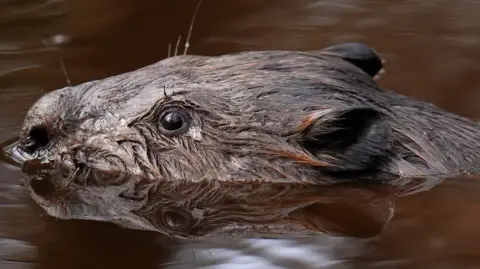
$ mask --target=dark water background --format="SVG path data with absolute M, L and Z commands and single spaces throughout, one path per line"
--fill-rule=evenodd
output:
M 125 230 L 109 224 L 74 221 L 58 221 L 45 216 L 19 184 L 20 170 L 6 163 L 0 163 L 0 268 L 14 269 L 19 268 L 59 269 L 86 268 L 308 268 L 480 268 L 480 178 L 465 178 L 448 181 L 430 191 L 402 198 L 398 202 L 395 217 L 384 233 L 375 238 L 364 240 L 326 236 L 301 240 L 209 240 L 181 241 L 165 238 L 153 233 Z M 205 0 L 197 17 L 189 53 L 211 55 L 248 50 L 279 49 L 312 50 L 343 41 L 362 41 L 375 48 L 387 60 L 386 73 L 378 83 L 398 92 L 431 102 L 447 110 L 479 120 L 480 50 L 480 2 L 463 0 L 397 0 L 393 1 L 367 0 Z M 169 43 L 175 43 L 180 34 L 185 38 L 196 0 L 0 0 L 0 142 L 16 136 L 27 109 L 41 94 L 68 85 L 60 64 L 63 60 L 72 85 L 132 70 L 165 58 Z

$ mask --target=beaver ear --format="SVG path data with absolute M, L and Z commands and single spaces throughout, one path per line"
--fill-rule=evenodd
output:
M 383 66 L 383 61 L 373 48 L 370 47 L 365 44 L 361 43 L 349 42 L 351 43 L 343 43 L 331 46 L 324 49 L 320 51 L 320 54 L 332 56 L 340 58 L 354 65 L 372 77 L 374 77 L 382 70 Z
M 315 114 L 310 117 L 304 122 L 300 142 L 301 146 L 320 160 L 329 164 L 329 165 L 319 168 L 326 172 L 357 172 L 375 169 L 383 159 L 385 152 L 389 147 L 389 126 L 382 113 L 374 109 L 366 107 L 358 107 L 339 110 L 322 111 Z

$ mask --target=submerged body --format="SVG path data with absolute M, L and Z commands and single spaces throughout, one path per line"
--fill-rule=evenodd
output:
M 342 183 L 400 184 L 404 178 L 439 177 L 465 172 L 476 173 L 480 170 L 480 128 L 478 124 L 430 105 L 380 88 L 373 78 L 381 67 L 378 56 L 367 53 L 367 57 L 345 44 L 314 52 L 274 51 L 247 52 L 211 57 L 189 55 L 173 57 L 132 72 L 57 90 L 42 97 L 28 112 L 21 134 L 20 147 L 29 154 L 32 160 L 25 163 L 26 184 L 32 192 L 32 197 L 53 216 L 68 219 L 89 219 L 114 222 L 126 227 L 158 231 L 171 236 L 192 237 L 231 233 L 237 236 L 264 236 L 325 231 L 347 232 L 321 224 L 318 220 L 308 221 L 306 215 L 325 211 L 323 205 L 341 200 L 340 192 L 325 192 L 329 187 Z M 358 196 L 375 202 L 374 209 L 384 225 L 391 216 L 392 197 L 373 191 L 364 191 Z M 378 212 L 378 199 L 386 203 Z

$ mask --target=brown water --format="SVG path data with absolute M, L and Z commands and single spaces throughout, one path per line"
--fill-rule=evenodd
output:
M 45 216 L 19 184 L 20 170 L 6 163 L 0 163 L 0 268 L 263 268 L 480 268 L 480 188 L 479 177 L 450 180 L 432 190 L 400 199 L 393 221 L 381 236 L 368 240 L 360 240 L 327 236 L 302 240 L 209 240 L 181 241 L 164 238 L 156 234 L 122 229 L 110 224 L 75 221 L 59 221 Z M 480 112 L 476 105 L 480 100 L 480 91 L 476 90 L 480 82 L 480 24 L 478 20 L 480 2 L 463 0 L 386 1 L 374 0 L 292 0 L 205 0 L 197 19 L 189 53 L 210 55 L 247 50 L 276 49 L 317 49 L 342 41 L 362 41 L 377 49 L 387 61 L 387 73 L 380 81 L 381 85 L 416 98 L 432 102 L 444 109 L 479 120 Z M 186 36 L 196 1 L 124 0 L 0 0 L 0 141 L 16 136 L 27 109 L 42 93 L 68 85 L 60 64 L 63 60 L 71 83 L 75 84 L 132 70 L 165 58 L 169 43 L 175 43 L 179 35 Z

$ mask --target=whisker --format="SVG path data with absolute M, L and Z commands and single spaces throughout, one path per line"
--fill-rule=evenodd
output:
M 168 44 L 168 49 L 167 58 L 170 58 L 171 52 L 171 43 Z
M 63 74 L 64 74 L 66 81 L 68 85 L 68 86 L 72 86 L 71 81 L 69 77 L 64 63 L 63 58 L 64 57 L 60 56 L 60 62 Z
M 197 15 L 201 5 L 203 1 L 204 0 L 199 0 L 197 3 L 196 9 L 195 10 L 191 21 L 187 38 L 185 44 L 184 55 L 186 55 L 189 47 L 190 47 L 190 41 L 193 28 L 196 18 Z
M 182 36 L 180 35 L 177 40 L 176 46 L 175 49 L 174 56 L 177 56 L 178 54 L 178 50 L 181 39 Z
M 64 186 L 61 187 L 60 190 L 64 190 L 68 188 L 71 185 L 75 178 L 77 174 L 80 169 L 81 168 L 76 168 L 74 172 L 67 181 L 64 185 Z

